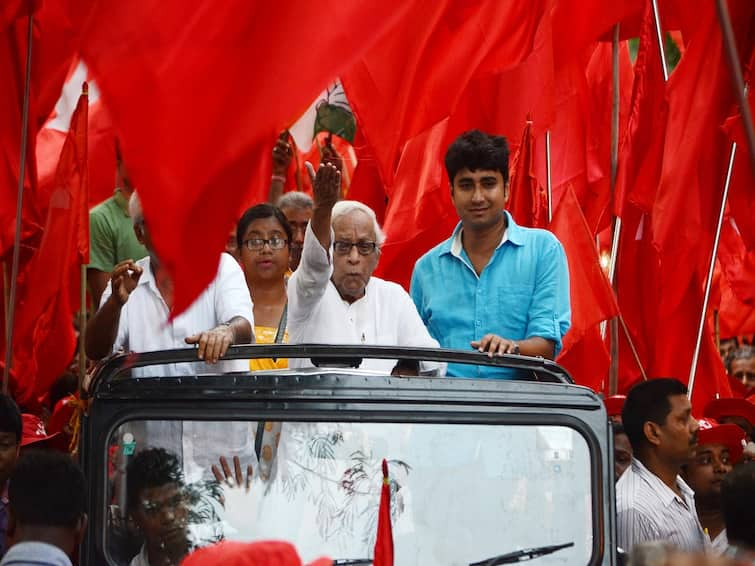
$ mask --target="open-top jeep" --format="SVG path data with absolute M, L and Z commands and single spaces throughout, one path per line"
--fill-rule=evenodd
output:
M 163 377 L 165 365 L 196 360 L 196 352 L 190 349 L 114 356 L 101 364 L 87 390 L 92 403 L 82 420 L 80 447 L 83 465 L 91 483 L 90 528 L 81 554 L 82 564 L 129 564 L 156 532 L 166 550 L 179 539 L 181 552 L 222 539 L 251 540 L 278 539 L 292 542 L 306 561 L 325 554 L 340 564 L 371 564 L 382 481 L 381 460 L 388 460 L 395 553 L 397 566 L 500 564 L 536 557 L 539 564 L 616 564 L 612 438 L 604 406 L 593 391 L 573 384 L 567 373 L 554 362 L 517 356 L 488 357 L 475 352 L 381 347 L 258 345 L 232 347 L 226 358 L 283 357 L 311 358 L 318 368 L 250 373 Z M 439 361 L 518 367 L 523 378 L 511 380 L 380 376 L 353 367 L 363 358 Z M 183 473 L 174 479 L 170 494 L 134 494 L 139 454 L 158 445 L 180 461 Z M 151 535 L 134 522 L 135 506 L 160 525 Z M 148 367 L 155 377 L 132 377 L 132 369 Z M 225 456 L 230 470 L 227 481 L 218 457 Z M 214 463 L 220 472 L 220 483 L 210 469 Z

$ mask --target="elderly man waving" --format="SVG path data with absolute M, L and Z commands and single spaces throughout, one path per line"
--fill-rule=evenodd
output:
M 300 265 L 290 280 L 288 289 L 289 311 L 289 334 L 291 343 L 319 343 L 438 347 L 438 342 L 429 335 L 409 295 L 397 284 L 372 276 L 377 265 L 384 236 L 373 211 L 364 204 L 354 201 L 337 202 L 340 191 L 340 174 L 333 165 L 320 165 L 316 175 L 307 163 L 313 179 L 314 207 L 312 218 L 306 232 Z M 412 373 L 412 366 L 391 360 L 364 360 L 362 368 L 390 372 Z M 290 360 L 291 367 L 309 366 L 309 360 Z M 437 365 L 423 364 L 422 370 L 441 369 Z

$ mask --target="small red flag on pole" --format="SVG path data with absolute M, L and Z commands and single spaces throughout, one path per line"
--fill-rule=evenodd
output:
M 387 461 L 383 459 L 382 464 L 383 480 L 378 516 L 378 520 L 377 533 L 374 550 L 373 566 L 394 566 L 394 550 L 391 519 L 390 490 L 390 483 L 388 475 L 388 466 Z

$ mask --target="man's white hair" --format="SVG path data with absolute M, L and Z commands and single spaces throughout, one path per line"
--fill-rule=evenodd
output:
M 336 203 L 332 209 L 331 222 L 332 226 L 340 218 L 348 215 L 356 211 L 360 211 L 368 216 L 372 222 L 375 234 L 376 242 L 379 246 L 383 244 L 385 240 L 385 235 L 377 220 L 375 212 L 368 206 L 358 201 L 348 200 L 341 200 Z
M 128 211 L 134 225 L 141 224 L 143 223 L 144 219 L 141 203 L 138 193 L 134 191 L 131 196 L 128 205 Z

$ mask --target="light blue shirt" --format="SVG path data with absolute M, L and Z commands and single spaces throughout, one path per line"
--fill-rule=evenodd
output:
M 502 240 L 479 277 L 462 245 L 460 222 L 450 238 L 429 251 L 417 261 L 412 277 L 410 293 L 420 315 L 432 336 L 445 348 L 470 349 L 470 343 L 490 333 L 512 340 L 540 337 L 556 342 L 556 355 L 560 351 L 563 337 L 570 325 L 569 277 L 566 256 L 562 245 L 550 231 L 517 226 L 508 212 L 504 212 L 507 220 L 507 227 Z M 449 364 L 447 372 L 448 376 L 510 378 L 515 375 L 515 369 Z

